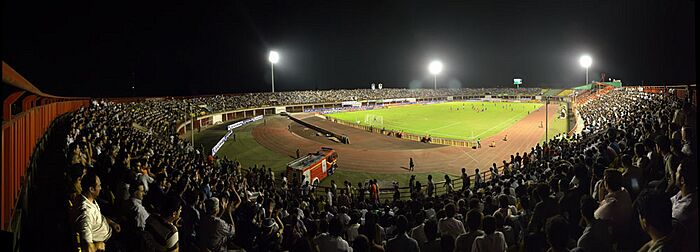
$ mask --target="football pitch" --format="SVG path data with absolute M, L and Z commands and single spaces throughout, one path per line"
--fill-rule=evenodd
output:
M 428 135 L 435 137 L 470 140 L 478 138 L 483 139 L 492 136 L 514 124 L 542 106 L 544 104 L 536 103 L 496 102 L 463 102 L 459 101 L 434 104 L 419 104 L 377 109 L 327 114 L 327 116 L 348 122 L 389 130 L 400 131 L 420 135 Z

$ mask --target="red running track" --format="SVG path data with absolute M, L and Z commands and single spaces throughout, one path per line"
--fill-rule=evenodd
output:
M 294 116 L 305 121 L 337 133 L 348 135 L 351 144 L 343 144 L 330 141 L 321 136 L 316 136 L 314 131 L 294 122 L 286 117 L 276 116 L 267 119 L 265 124 L 261 124 L 253 129 L 252 133 L 257 142 L 269 149 L 288 156 L 295 156 L 297 148 L 303 153 L 314 152 L 322 146 L 332 147 L 337 150 L 339 157 L 337 166 L 341 169 L 362 172 L 385 173 L 401 173 L 406 172 L 409 158 L 413 157 L 415 165 L 415 172 L 443 172 L 458 175 L 464 166 L 470 175 L 476 167 L 483 171 L 494 163 L 500 166 L 503 160 L 510 160 L 510 155 L 527 152 L 543 139 L 545 132 L 544 128 L 540 128 L 540 122 L 545 120 L 545 106 L 538 109 L 502 132 L 481 141 L 482 148 L 478 149 L 422 143 L 373 133 L 328 121 L 310 114 L 300 114 Z M 559 106 L 555 104 L 549 104 L 550 122 L 554 119 Z M 496 147 L 488 147 L 492 141 L 496 141 Z M 509 141 L 501 141 L 507 133 Z

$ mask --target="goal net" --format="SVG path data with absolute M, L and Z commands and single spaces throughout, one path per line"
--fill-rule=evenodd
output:
M 383 125 L 383 116 L 374 115 L 370 114 L 365 115 L 365 119 L 364 123 L 368 125 Z

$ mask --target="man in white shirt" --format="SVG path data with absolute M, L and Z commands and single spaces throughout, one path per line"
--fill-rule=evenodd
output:
M 685 231 L 685 238 L 681 239 L 680 240 L 686 243 L 682 248 L 687 249 L 684 251 L 698 251 L 698 246 L 696 238 L 698 233 L 698 207 L 697 184 L 697 166 L 691 160 L 685 160 L 677 167 L 676 177 L 677 185 L 680 190 L 677 194 L 671 197 L 672 207 L 672 217 L 680 222 L 686 230 Z
M 411 229 L 410 234 L 411 238 L 415 239 L 419 244 L 423 244 L 423 243 L 427 242 L 427 239 L 424 228 L 425 224 L 424 224 L 426 213 L 422 210 L 420 210 L 416 215 L 416 224 L 419 224 L 418 225 Z
M 134 226 L 140 230 L 143 231 L 145 227 L 146 221 L 150 214 L 146 210 L 142 203 L 145 193 L 144 185 L 140 184 L 135 184 L 130 187 L 130 191 L 131 196 L 127 203 L 127 209 L 129 218 Z
M 438 224 L 438 232 L 442 235 L 450 235 L 455 239 L 461 234 L 465 233 L 465 229 L 462 222 L 454 218 L 456 211 L 454 203 L 450 203 L 444 206 L 444 210 L 445 208 L 446 217 L 440 220 Z
M 343 225 L 341 220 L 337 218 L 333 218 L 329 223 L 329 233 L 323 233 L 317 237 L 314 241 L 319 250 L 319 251 L 346 252 L 353 252 L 352 247 L 350 247 L 347 241 L 342 238 Z
M 81 185 L 83 189 L 82 196 L 78 205 L 77 204 L 79 215 L 75 222 L 81 239 L 81 248 L 85 251 L 90 251 L 105 250 L 105 241 L 111 237 L 113 228 L 117 232 L 121 231 L 120 225 L 101 214 L 100 208 L 96 201 L 101 189 L 101 182 L 98 176 L 93 172 L 89 172 L 81 179 Z
M 496 219 L 492 216 L 486 216 L 483 221 L 484 235 L 477 237 L 472 244 L 471 252 L 502 252 L 506 251 L 507 247 L 503 233 L 499 231 L 496 231 Z

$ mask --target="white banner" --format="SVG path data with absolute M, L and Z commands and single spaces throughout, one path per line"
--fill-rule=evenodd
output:
M 263 117 L 262 115 L 258 115 L 258 116 L 240 121 L 237 122 L 228 126 L 227 129 L 230 131 L 234 129 L 249 123 L 262 119 Z
M 219 141 L 212 149 L 212 156 L 215 156 L 218 151 L 221 147 L 226 141 L 231 134 L 233 133 L 232 131 L 228 131 L 226 135 L 221 139 Z
M 357 101 L 345 101 L 341 103 L 342 106 L 346 106 L 359 107 L 361 106 L 361 102 Z

